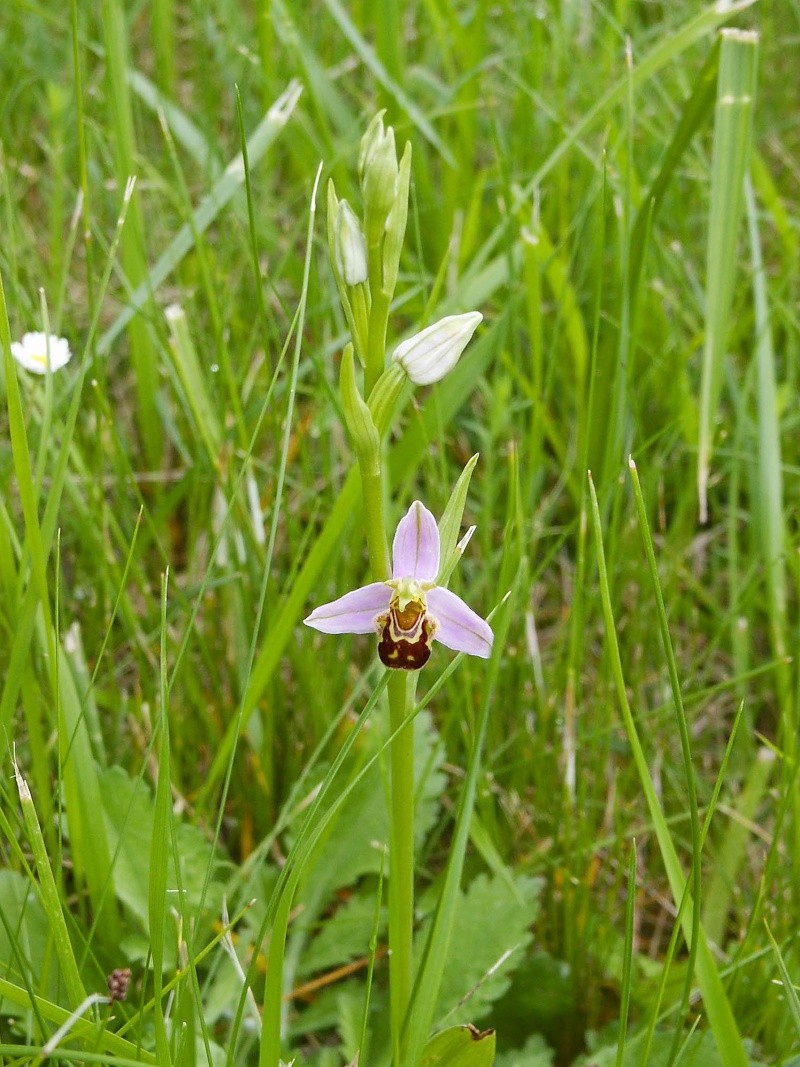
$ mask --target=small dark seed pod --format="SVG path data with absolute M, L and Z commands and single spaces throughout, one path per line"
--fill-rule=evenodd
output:
M 124 1001 L 127 996 L 128 988 L 132 973 L 129 968 L 117 968 L 109 974 L 107 981 L 109 995 L 112 1001 Z

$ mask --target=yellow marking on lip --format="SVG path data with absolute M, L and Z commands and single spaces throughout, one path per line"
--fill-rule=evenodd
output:
M 424 606 L 418 601 L 411 601 L 406 606 L 393 608 L 394 620 L 399 628 L 405 631 L 409 631 L 414 628 L 424 610 Z

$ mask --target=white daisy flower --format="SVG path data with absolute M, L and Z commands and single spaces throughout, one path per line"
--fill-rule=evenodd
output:
M 50 372 L 56 372 L 68 363 L 72 354 L 67 340 L 52 334 L 48 335 L 42 332 L 29 332 L 24 334 L 21 342 L 12 342 L 11 347 L 12 356 L 24 369 L 34 374 L 43 375 L 47 373 L 49 356 Z

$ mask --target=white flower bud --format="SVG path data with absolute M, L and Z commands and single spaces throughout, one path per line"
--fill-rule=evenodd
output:
M 346 285 L 352 287 L 367 281 L 368 271 L 366 243 L 357 218 L 346 200 L 341 200 L 337 208 L 335 224 L 335 250 L 337 270 Z
M 418 385 L 427 385 L 438 381 L 453 369 L 483 316 L 478 311 L 445 317 L 399 345 L 393 354 L 392 360 L 399 363 L 413 382 Z

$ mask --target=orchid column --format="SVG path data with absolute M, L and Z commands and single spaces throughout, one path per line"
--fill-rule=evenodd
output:
M 486 657 L 491 651 L 492 633 L 487 623 L 445 586 L 451 561 L 440 559 L 440 536 L 434 516 L 417 500 L 397 526 L 390 558 L 385 508 L 391 492 L 384 479 L 383 444 L 402 403 L 414 385 L 432 384 L 453 368 L 482 318 L 478 312 L 446 317 L 398 346 L 387 366 L 386 344 L 389 310 L 396 286 L 408 212 L 411 148 L 407 142 L 398 166 L 393 128 L 384 128 L 382 112 L 372 121 L 362 141 L 358 165 L 363 204 L 363 221 L 345 200 L 338 200 L 332 181 L 328 188 L 328 241 L 339 294 L 353 340 L 342 353 L 340 391 L 347 430 L 359 464 L 372 583 L 318 608 L 304 621 L 326 633 L 377 633 L 379 658 L 391 673 L 388 686 L 391 734 L 389 918 L 391 1026 L 394 1059 L 397 1067 L 405 1061 L 403 1030 L 411 997 L 414 906 L 414 817 L 413 710 L 418 670 L 428 661 L 434 639 L 455 650 Z M 363 390 L 358 383 L 357 361 L 363 370 Z

